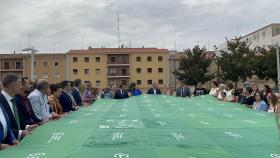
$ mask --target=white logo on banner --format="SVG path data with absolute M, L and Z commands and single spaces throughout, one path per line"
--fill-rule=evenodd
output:
M 236 133 L 232 132 L 224 132 L 225 134 L 230 136 L 236 139 L 238 139 L 242 138 L 242 136 Z
M 121 139 L 122 139 L 122 138 L 124 134 L 123 132 L 119 132 L 117 133 L 113 133 L 113 137 L 112 140 Z
M 255 113 L 255 115 L 263 117 L 267 116 L 266 115 L 261 113 Z
M 229 114 L 224 114 L 222 115 L 226 116 L 230 118 L 233 118 L 233 115 Z
M 214 109 L 212 108 L 206 108 L 210 111 L 214 111 Z
M 49 143 L 55 141 L 59 141 L 64 134 L 63 132 L 58 132 L 56 133 L 52 133 L 52 135 L 48 142 Z
M 150 109 L 150 111 L 155 112 L 153 111 L 157 111 L 154 109 Z
M 178 140 L 178 141 L 185 138 L 184 137 L 182 134 L 182 133 L 172 133 L 170 134 Z
M 113 120 L 106 120 L 107 123 L 112 123 L 116 121 Z
M 153 106 L 150 104 L 145 105 L 148 107 L 149 107 Z
M 200 124 L 204 125 L 208 125 L 211 124 L 205 121 L 199 121 Z
M 247 122 L 246 123 L 255 125 L 257 123 L 251 120 L 242 120 L 243 122 Z
M 156 114 L 154 115 L 156 119 L 157 118 L 161 117 L 161 114 Z
M 80 121 L 78 120 L 72 120 L 68 123 L 72 124 L 76 124 Z
M 129 158 L 129 155 L 127 154 L 122 153 L 118 153 L 113 156 L 116 158 Z
M 168 124 L 165 122 L 158 121 L 158 123 L 162 126 L 164 126 Z
M 120 114 L 119 117 L 122 118 L 126 117 L 126 114 Z
M 84 116 L 91 116 L 95 114 L 92 113 L 85 113 Z
M 122 128 L 123 126 L 123 128 L 127 127 L 128 120 L 124 119 L 120 121 L 119 120 L 118 125 Z
M 106 128 L 110 128 L 110 126 L 108 125 L 99 125 L 99 128 L 103 128 L 101 129 Z
M 275 158 L 280 158 L 280 154 L 270 154 L 270 157 Z
M 47 154 L 45 153 L 31 153 L 25 158 L 41 158 L 45 156 Z

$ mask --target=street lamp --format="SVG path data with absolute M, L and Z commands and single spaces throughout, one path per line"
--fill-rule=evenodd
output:
M 277 86 L 279 92 L 280 90 L 280 60 L 279 47 L 279 43 L 277 42 L 274 46 L 276 50 L 277 60 L 277 72 L 278 76 L 277 81 L 278 79 L 278 86 L 277 84 L 278 88 Z
M 33 47 L 28 47 L 30 48 L 26 48 L 21 51 L 31 51 L 31 80 L 34 81 L 34 57 L 36 52 L 38 52 L 38 50 L 37 50 Z

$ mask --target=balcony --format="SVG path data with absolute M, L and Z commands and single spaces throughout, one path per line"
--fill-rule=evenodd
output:
M 129 56 L 127 55 L 108 55 L 107 58 L 107 65 L 110 66 L 128 66 L 130 65 L 129 60 Z

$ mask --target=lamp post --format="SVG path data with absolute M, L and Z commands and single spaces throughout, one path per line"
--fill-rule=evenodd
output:
M 277 63 L 277 72 L 278 76 L 277 81 L 278 79 L 278 86 L 277 84 L 278 88 L 277 86 L 279 92 L 280 90 L 280 59 L 279 48 L 279 44 L 278 43 L 274 45 L 276 49 Z
M 30 48 L 26 48 L 21 51 L 31 51 L 31 76 L 30 77 L 33 82 L 34 80 L 34 66 L 35 68 L 34 64 L 35 60 L 34 61 L 35 55 L 35 53 L 39 51 L 37 50 L 33 47 L 28 47 Z

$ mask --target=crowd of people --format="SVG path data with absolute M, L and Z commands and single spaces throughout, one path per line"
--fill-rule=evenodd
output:
M 25 78 L 21 78 L 15 74 L 9 73 L 4 76 L 0 84 L 0 150 L 5 149 L 9 147 L 18 145 L 23 138 L 32 133 L 32 131 L 48 122 L 57 120 L 74 111 L 80 110 L 79 108 L 91 105 L 98 99 L 125 99 L 130 97 L 142 95 L 143 93 L 139 84 L 133 84 L 128 90 L 124 89 L 122 85 L 109 87 L 105 88 L 100 91 L 99 88 L 94 88 L 89 81 L 85 83 L 80 79 L 73 81 L 66 80 L 56 84 L 51 84 L 45 79 L 38 79 L 35 83 Z M 256 84 L 239 89 L 236 90 L 231 82 L 224 84 L 219 84 L 214 81 L 213 84 L 214 85 L 209 94 L 217 98 L 218 100 L 232 102 L 238 102 L 252 109 L 272 112 L 276 112 L 279 104 L 278 99 L 279 95 L 272 92 L 271 88 L 267 85 L 264 86 L 264 90 L 261 92 Z M 204 95 L 208 94 L 207 90 L 203 87 L 202 83 L 199 82 L 192 93 L 189 87 L 182 81 L 175 91 L 167 85 L 161 90 L 156 83 L 153 83 L 151 88 L 147 90 L 146 94 L 157 95 L 165 94 L 165 95 L 188 98 L 187 97 Z

